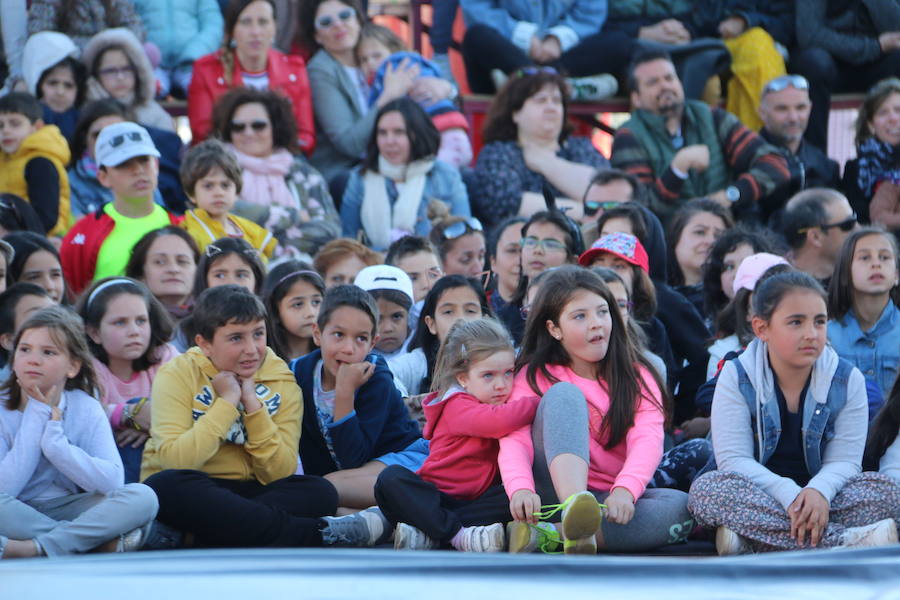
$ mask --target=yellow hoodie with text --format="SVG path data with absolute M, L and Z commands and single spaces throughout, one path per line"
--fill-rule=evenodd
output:
M 143 452 L 141 480 L 165 469 L 183 469 L 200 470 L 215 478 L 238 480 L 255 480 L 267 484 L 294 474 L 298 466 L 298 453 L 302 412 L 301 391 L 286 363 L 269 348 L 262 365 L 254 376 L 257 397 L 264 407 L 246 415 L 241 404 L 238 409 L 214 393 L 211 381 L 218 371 L 198 347 L 194 347 L 160 367 L 153 383 L 151 397 L 151 436 Z
M 56 169 L 59 179 L 59 206 L 57 223 L 47 235 L 54 236 L 62 236 L 68 230 L 70 223 L 70 187 L 66 168 L 71 156 L 67 142 L 56 125 L 45 125 L 25 138 L 18 149 L 12 155 L 0 151 L 0 192 L 14 194 L 29 201 L 27 184 L 25 178 L 25 170 L 28 162 L 35 158 L 41 157 L 50 160 Z

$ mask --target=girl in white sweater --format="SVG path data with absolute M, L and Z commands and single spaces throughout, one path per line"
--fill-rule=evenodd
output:
M 62 555 L 90 551 L 125 551 L 139 548 L 157 512 L 157 498 L 151 489 L 141 484 L 124 485 L 122 465 L 105 412 L 93 394 L 97 385 L 80 319 L 67 308 L 55 306 L 37 312 L 24 323 L 16 338 L 11 377 L 0 388 L 0 554 L 4 558 Z

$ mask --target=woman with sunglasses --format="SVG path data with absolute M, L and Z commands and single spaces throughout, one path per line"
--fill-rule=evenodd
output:
M 296 128 L 294 145 L 309 156 L 315 147 L 315 134 L 310 87 L 304 60 L 300 56 L 284 54 L 272 48 L 276 30 L 275 0 L 231 0 L 224 11 L 225 25 L 221 50 L 196 59 L 188 92 L 188 112 L 194 144 L 204 140 L 209 134 L 212 123 L 211 114 L 217 99 L 232 88 L 244 87 L 275 90 L 290 99 Z
M 494 225 L 506 217 L 518 214 L 527 217 L 547 206 L 541 191 L 548 184 L 561 210 L 569 210 L 569 217 L 580 219 L 583 206 L 582 199 L 597 169 L 609 167 L 607 159 L 595 149 L 587 137 L 570 136 L 567 121 L 567 89 L 565 79 L 553 70 L 537 70 L 524 70 L 509 80 L 496 96 L 487 115 L 484 130 L 484 145 L 478 157 L 474 171 L 476 193 L 472 194 L 473 211 L 488 224 Z
M 900 198 L 900 150 L 900 79 L 893 77 L 880 82 L 870 89 L 858 113 L 856 127 L 857 158 L 847 161 L 841 187 L 862 223 L 870 222 L 880 224 L 892 230 L 900 229 L 900 210 L 897 205 Z
M 340 222 L 326 183 L 321 174 L 313 168 L 299 151 L 295 123 L 289 100 L 276 92 L 237 87 L 219 98 L 213 111 L 213 134 L 226 143 L 230 151 L 234 153 L 242 170 L 242 186 L 240 196 L 232 211 L 236 215 L 249 219 L 271 232 L 278 241 L 277 255 L 313 255 L 319 247 L 340 235 Z
M 378 110 L 391 101 L 406 95 L 415 83 L 420 86 L 422 80 L 442 81 L 438 78 L 419 78 L 419 68 L 405 61 L 394 68 L 389 66 L 385 72 L 382 91 L 373 105 L 369 106 L 369 85 L 362 72 L 355 52 L 364 18 L 364 13 L 356 0 L 310 0 L 304 3 L 301 24 L 305 43 L 316 50 L 309 64 L 309 70 L 317 128 L 317 150 L 310 160 L 332 182 L 332 194 L 340 198 L 347 181 L 347 173 L 366 153 L 368 143 L 373 131 Z M 444 83 L 440 87 L 446 94 L 433 100 L 442 100 L 452 94 L 452 87 Z
M 393 241 L 407 235 L 429 236 L 434 209 L 465 217 L 470 216 L 468 197 L 459 170 L 435 158 L 440 142 L 440 134 L 423 109 L 411 99 L 405 97 L 390 102 L 378 111 L 375 129 L 370 138 L 367 154 L 363 164 L 351 173 L 341 206 L 342 236 L 356 239 L 362 234 L 374 250 L 385 252 Z M 432 206 L 436 202 L 444 206 Z

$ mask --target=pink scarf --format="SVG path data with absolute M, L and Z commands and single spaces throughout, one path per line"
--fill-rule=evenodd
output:
M 260 205 L 276 205 L 291 208 L 297 208 L 297 201 L 288 188 L 285 178 L 288 173 L 293 162 L 293 156 L 286 149 L 277 149 L 269 157 L 261 158 L 247 155 L 230 146 L 243 172 L 243 182 L 241 196 L 243 200 Z

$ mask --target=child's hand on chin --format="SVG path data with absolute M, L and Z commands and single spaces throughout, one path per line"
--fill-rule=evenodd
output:
M 211 383 L 216 396 L 220 397 L 236 408 L 241 400 L 241 386 L 236 375 L 230 371 L 221 371 L 214 376 Z
M 61 419 L 61 413 L 58 407 L 61 399 L 62 390 L 62 386 L 56 385 L 52 386 L 46 395 L 36 385 L 26 391 L 29 397 L 33 398 L 51 407 L 51 420 L 57 421 Z
M 347 392 L 354 392 L 369 380 L 374 372 L 375 365 L 367 360 L 361 362 L 350 364 L 345 363 L 340 365 L 336 377 L 336 390 L 340 389 Z
M 244 407 L 246 413 L 249 414 L 254 412 L 262 406 L 256 395 L 256 384 L 252 378 L 241 379 L 240 389 L 241 393 L 240 400 Z

